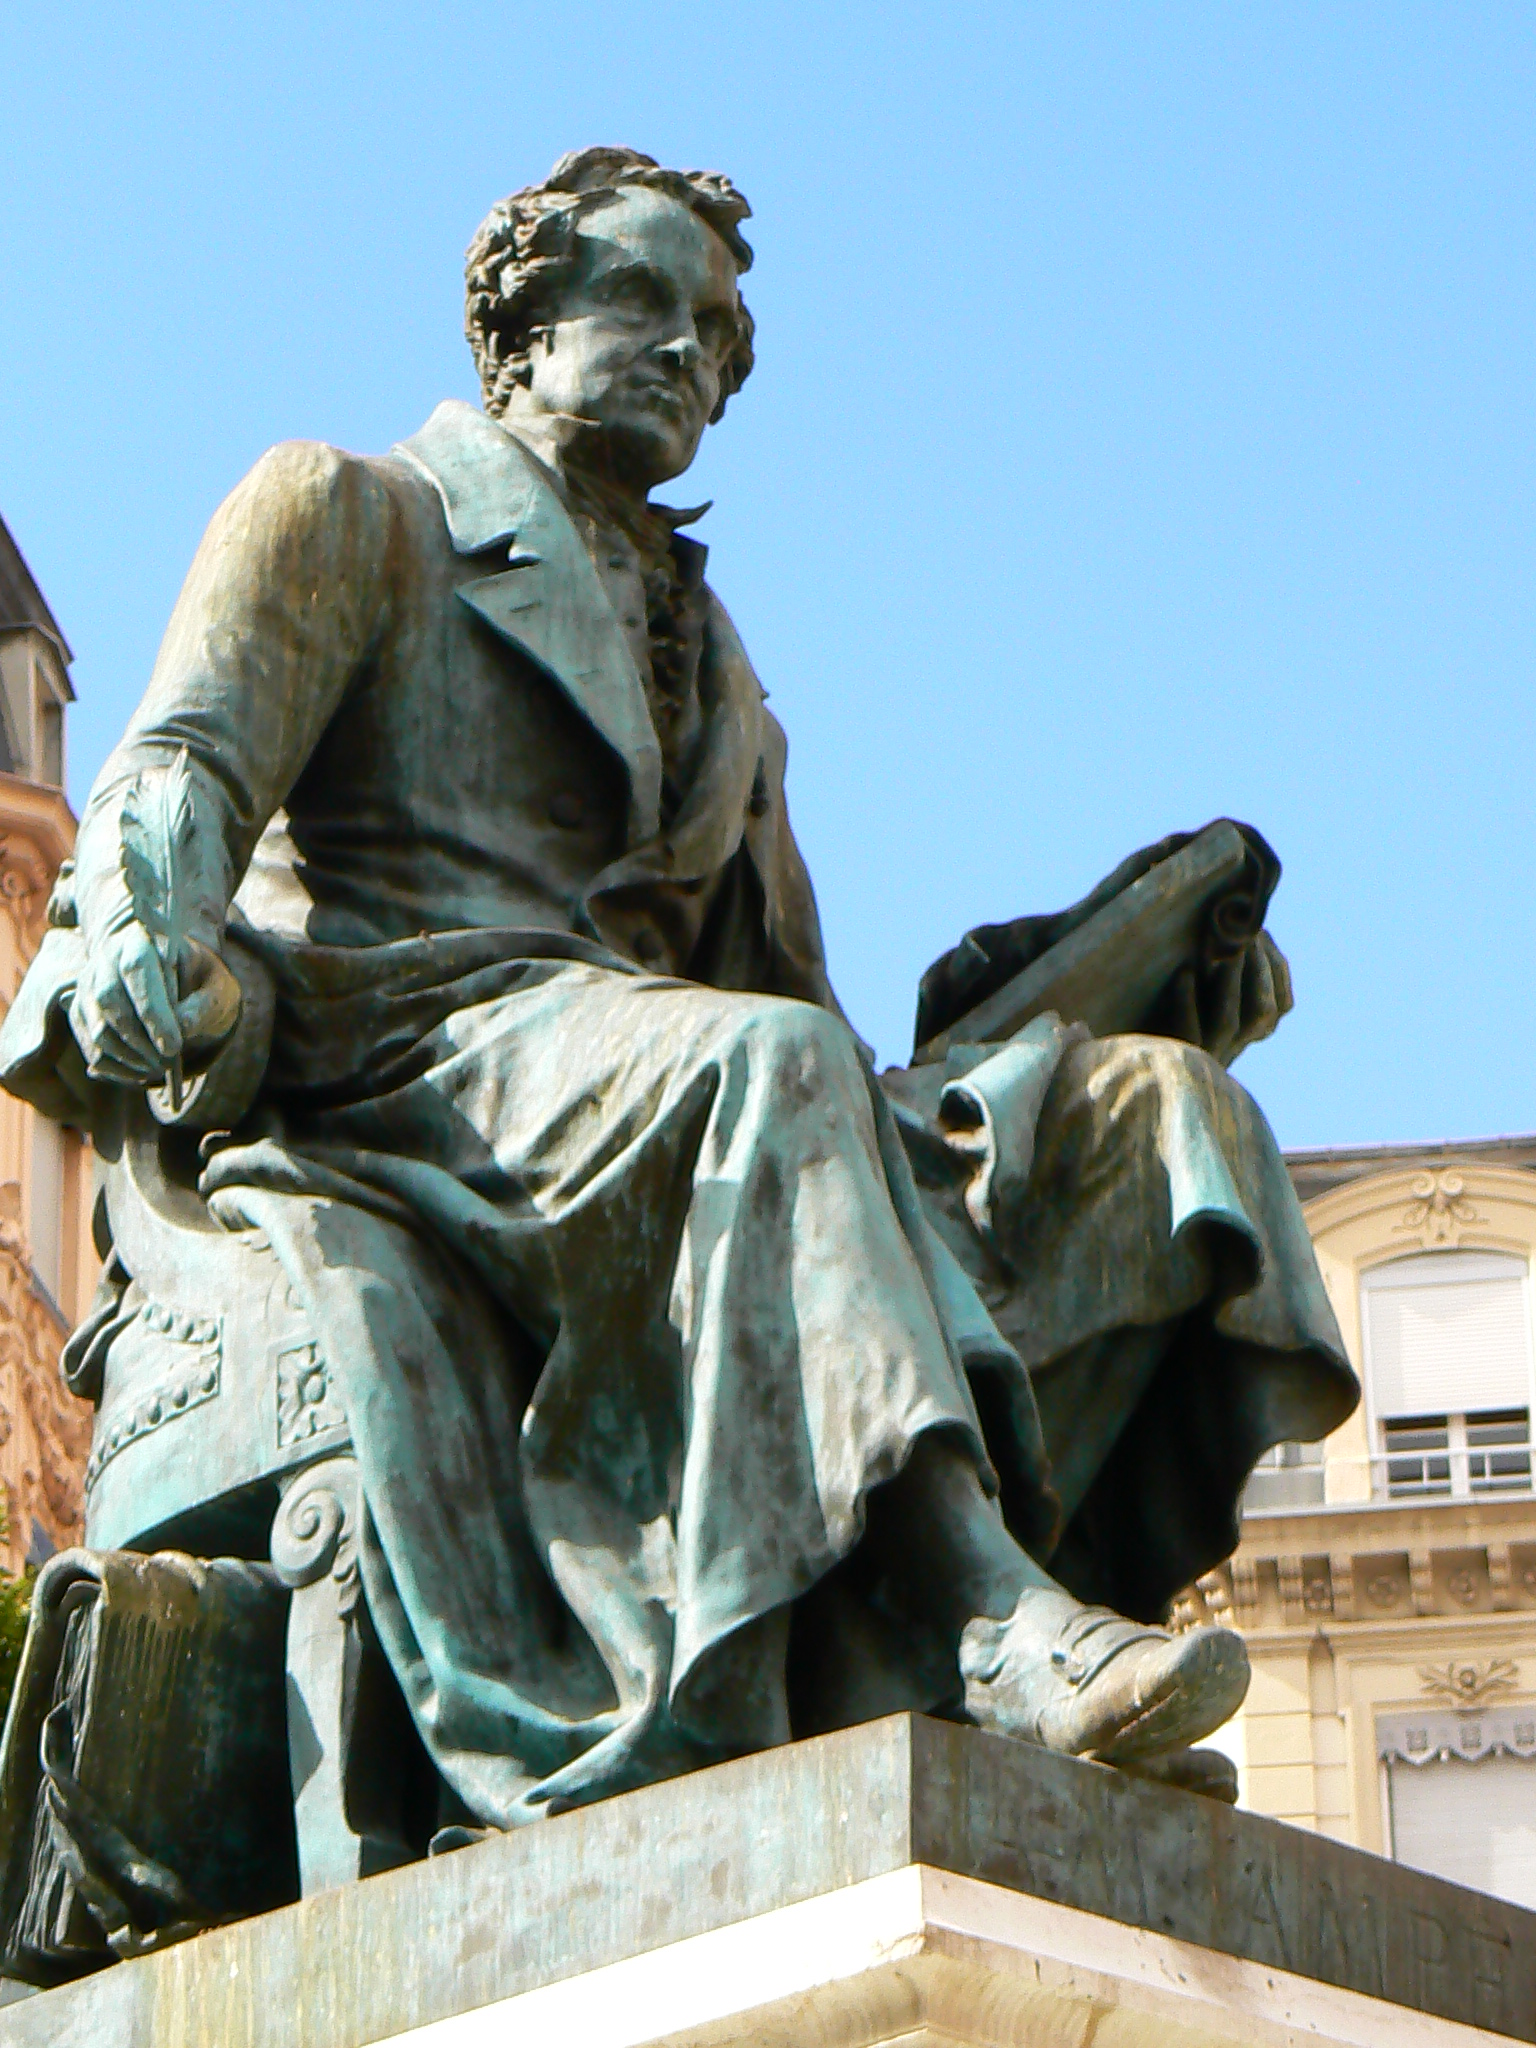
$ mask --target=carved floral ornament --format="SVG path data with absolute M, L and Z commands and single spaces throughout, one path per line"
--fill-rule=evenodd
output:
M 27 836 L 13 829 L 0 832 L 0 909 L 9 921 L 21 956 L 30 962 L 40 943 L 46 926 L 46 909 L 54 871 L 36 844 Z
M 1417 1235 L 1425 1248 L 1459 1246 L 1463 1230 L 1487 1222 L 1467 1194 L 1465 1176 L 1454 1168 L 1422 1172 L 1414 1176 L 1410 1190 L 1413 1199 L 1403 1213 L 1396 1230 Z
M 1536 1172 L 1526 1166 L 1469 1158 L 1415 1169 L 1395 1168 L 1362 1176 L 1305 1203 L 1303 1213 L 1338 1302 L 1361 1274 L 1381 1259 L 1444 1249 L 1498 1249 L 1529 1256 L 1536 1251 Z
M 1474 1707 L 1491 1697 L 1517 1690 L 1519 1682 L 1518 1668 L 1513 1660 L 1506 1658 L 1490 1658 L 1481 1662 L 1452 1660 L 1442 1665 L 1421 1667 L 1418 1674 L 1424 1691 L 1433 1696 L 1452 1699 L 1462 1707 Z

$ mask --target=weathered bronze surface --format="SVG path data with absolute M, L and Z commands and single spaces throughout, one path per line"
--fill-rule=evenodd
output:
M 899 1716 L 632 1794 L 442 1860 L 324 1895 L 6 2010 L 0 2024 L 8 2048 L 180 2048 L 204 2040 L 226 2048 L 353 2048 L 918 1863 L 1055 1901 L 1122 1923 L 1524 2041 L 1536 2040 L 1536 1915 L 1288 1826 L 1142 1784 L 1109 1769 L 963 1729 Z
M 464 1838 L 897 1708 L 944 1712 L 1054 1748 L 1168 1769 L 1241 1698 L 1246 1666 L 1234 1635 L 1172 1638 L 1155 1625 L 1175 1591 L 1229 1552 L 1243 1479 L 1269 1445 L 1333 1428 L 1357 1395 L 1272 1134 L 1227 1065 L 1290 1007 L 1289 972 L 1262 925 L 1279 866 L 1258 833 L 1226 821 L 1142 851 L 1071 911 L 974 931 L 924 977 L 913 1066 L 878 1076 L 831 992 L 813 894 L 785 812 L 785 741 L 681 515 L 653 502 L 752 368 L 742 198 L 726 180 L 595 149 L 493 211 L 469 251 L 467 317 L 485 408 L 452 402 L 381 458 L 296 442 L 271 451 L 219 510 L 187 579 L 144 701 L 93 790 L 43 948 L 0 1033 L 0 1076 L 12 1091 L 91 1130 L 106 1166 L 103 1292 L 65 1356 L 70 1384 L 97 1404 L 86 1541 L 100 1552 L 172 1550 L 271 1566 L 288 1593 L 289 1763 L 307 1893 Z

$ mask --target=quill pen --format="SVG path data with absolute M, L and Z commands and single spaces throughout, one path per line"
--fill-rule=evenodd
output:
M 181 958 L 188 938 L 185 901 L 185 855 L 195 832 L 196 814 L 187 748 L 182 748 L 167 769 L 142 771 L 126 795 L 119 818 L 122 868 L 136 920 L 150 933 L 163 964 L 172 1001 L 179 1000 Z M 171 1065 L 169 1078 L 172 1109 L 180 1112 L 184 1067 L 179 1053 Z

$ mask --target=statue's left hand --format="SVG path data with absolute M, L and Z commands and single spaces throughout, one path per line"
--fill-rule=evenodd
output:
M 1176 1038 L 1201 1047 L 1226 1067 L 1247 1047 L 1270 1036 L 1294 1003 L 1289 963 L 1267 932 L 1262 930 L 1238 955 L 1205 970 L 1192 964 L 1178 972 L 1145 1028 L 1155 1034 Z

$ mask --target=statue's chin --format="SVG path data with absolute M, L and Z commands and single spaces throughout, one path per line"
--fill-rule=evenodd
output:
M 702 437 L 702 429 L 695 432 L 680 427 L 676 417 L 645 415 L 617 424 L 606 435 L 613 471 L 648 491 L 684 473 L 692 463 Z

